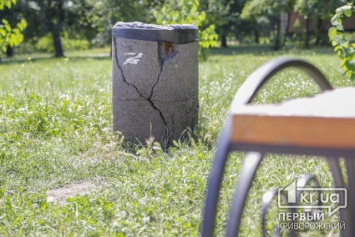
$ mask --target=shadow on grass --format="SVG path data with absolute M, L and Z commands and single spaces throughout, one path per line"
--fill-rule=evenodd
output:
M 1 58 L 0 61 L 0 65 L 17 64 L 28 62 L 30 57 L 30 61 L 34 62 L 38 62 L 50 60 L 64 60 L 65 58 L 69 58 L 71 62 L 72 61 L 83 61 L 88 59 L 99 60 L 107 60 L 112 58 L 109 54 L 93 54 L 91 55 L 81 55 L 83 56 L 78 55 L 72 56 L 68 55 L 65 57 L 55 57 L 50 55 L 46 55 L 22 56 L 20 55 L 13 58 Z
M 234 55 L 239 54 L 237 55 L 244 54 L 249 54 L 260 55 L 263 53 L 269 52 L 273 50 L 272 49 L 271 46 L 267 45 L 244 45 L 240 46 L 233 46 L 225 48 L 214 48 L 210 50 L 211 55 Z
M 225 48 L 214 48 L 209 51 L 211 55 L 225 56 L 236 55 L 250 55 L 250 54 L 258 56 L 263 55 L 283 55 L 288 53 L 302 55 L 326 54 L 328 55 L 335 54 L 333 48 L 329 46 L 329 47 L 324 46 L 322 47 L 313 47 L 309 49 L 300 49 L 292 45 L 287 45 L 284 49 L 280 50 L 273 50 L 271 45 L 243 45 L 239 46 L 233 46 Z

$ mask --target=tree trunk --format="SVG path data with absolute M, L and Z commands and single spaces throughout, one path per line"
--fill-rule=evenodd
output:
M 6 49 L 6 56 L 9 57 L 13 57 L 14 55 L 14 49 L 8 45 Z
M 310 21 L 309 23 L 309 18 L 307 15 L 306 18 L 307 16 L 306 21 L 306 29 L 305 36 L 304 47 L 305 49 L 309 49 L 309 42 L 310 38 L 309 25 Z
M 228 47 L 227 43 L 227 39 L 225 34 L 222 34 L 221 37 L 221 47 Z
M 62 43 L 59 32 L 54 29 L 53 31 L 52 29 L 52 35 L 54 44 L 55 52 L 55 57 L 64 57 L 63 49 L 62 47 Z
M 238 31 L 236 31 L 234 32 L 235 40 L 238 44 L 241 42 L 241 36 Z
M 291 13 L 288 13 L 287 25 L 285 34 L 288 35 L 290 32 L 289 33 L 290 29 L 291 15 Z
M 254 42 L 257 44 L 261 43 L 260 42 L 259 37 L 259 33 L 257 28 L 255 26 L 253 30 L 254 32 Z
M 61 38 L 60 35 L 63 29 L 64 20 L 65 20 L 64 4 L 64 0 L 59 0 L 53 1 L 51 0 L 47 0 L 47 5 L 50 6 L 47 10 L 46 12 L 46 16 L 48 20 L 47 24 L 49 28 L 52 35 L 55 52 L 55 57 L 64 57 Z
M 317 36 L 315 44 L 318 45 L 320 45 L 322 40 L 323 32 L 322 26 L 323 24 L 323 20 L 320 18 L 318 19 Z
M 283 42 L 282 41 L 281 36 L 282 38 L 281 33 L 281 28 L 280 19 L 276 19 L 276 23 L 275 21 L 276 27 L 276 35 L 274 37 L 273 42 L 274 40 L 273 45 L 273 49 L 276 50 L 280 50 L 282 47 Z

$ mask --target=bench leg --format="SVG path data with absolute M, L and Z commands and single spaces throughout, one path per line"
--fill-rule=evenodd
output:
M 204 211 L 202 231 L 201 232 L 203 237 L 212 237 L 214 233 L 215 221 L 220 188 L 225 167 L 229 152 L 231 151 L 230 135 L 231 135 L 230 121 L 227 121 L 226 125 L 223 129 L 218 142 L 216 152 L 207 185 L 205 207 Z
M 327 157 L 328 164 L 333 177 L 335 188 L 342 188 L 346 187 L 344 183 L 344 181 L 339 163 L 339 159 L 334 157 Z M 343 221 L 350 220 L 350 213 L 346 210 L 348 209 L 341 209 L 339 210 L 340 214 L 340 221 Z M 351 229 L 347 226 L 347 229 L 341 229 L 341 236 L 344 237 L 348 237 L 352 236 L 350 230 Z M 345 224 L 348 225 L 350 224 L 348 223 Z
M 237 187 L 234 194 L 233 201 L 230 213 L 227 230 L 227 237 L 233 237 L 238 236 L 238 232 L 240 224 L 241 218 L 248 193 L 252 182 L 255 176 L 256 171 L 263 157 L 263 154 L 255 152 L 248 153 L 243 165 L 237 184 Z

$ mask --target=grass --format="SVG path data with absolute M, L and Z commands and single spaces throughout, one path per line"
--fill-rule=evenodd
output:
M 112 134 L 111 93 L 111 59 L 107 57 L 81 57 L 73 55 L 69 60 L 57 59 L 20 60 L 0 64 L 0 236 L 199 236 L 206 183 L 214 152 L 214 145 L 226 116 L 233 96 L 246 78 L 261 64 L 277 56 L 299 57 L 313 63 L 323 71 L 335 87 L 351 86 L 355 84 L 342 76 L 338 58 L 327 49 L 321 49 L 297 52 L 285 51 L 274 53 L 264 47 L 244 48 L 214 49 L 209 60 L 200 64 L 200 104 L 199 127 L 189 142 L 176 144 L 165 153 L 149 145 L 126 143 L 120 134 Z M 242 224 L 241 236 L 259 236 L 261 195 L 270 188 L 286 186 L 302 174 L 316 174 L 324 187 L 333 186 L 329 171 L 324 160 L 313 157 L 299 157 L 284 155 L 269 155 L 262 163 L 250 194 Z M 292 98 L 310 95 L 319 91 L 309 78 L 297 71 L 290 70 L 279 74 L 261 92 L 254 103 L 273 103 Z M 223 235 L 228 214 L 228 210 L 238 173 L 245 156 L 241 153 L 235 153 L 230 157 L 223 185 L 218 216 L 217 235 Z M 91 181 L 99 188 L 88 194 L 69 198 L 64 206 L 47 201 L 46 191 L 81 181 Z

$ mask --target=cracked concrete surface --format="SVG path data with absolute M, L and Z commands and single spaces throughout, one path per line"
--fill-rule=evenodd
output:
M 181 135 L 187 127 L 192 127 L 197 124 L 198 110 L 198 42 L 186 44 L 158 43 L 160 42 L 135 40 L 113 37 L 113 99 L 114 131 L 120 130 L 126 138 L 132 139 L 136 138 L 143 142 L 151 136 L 160 141 L 168 139 L 179 139 Z

